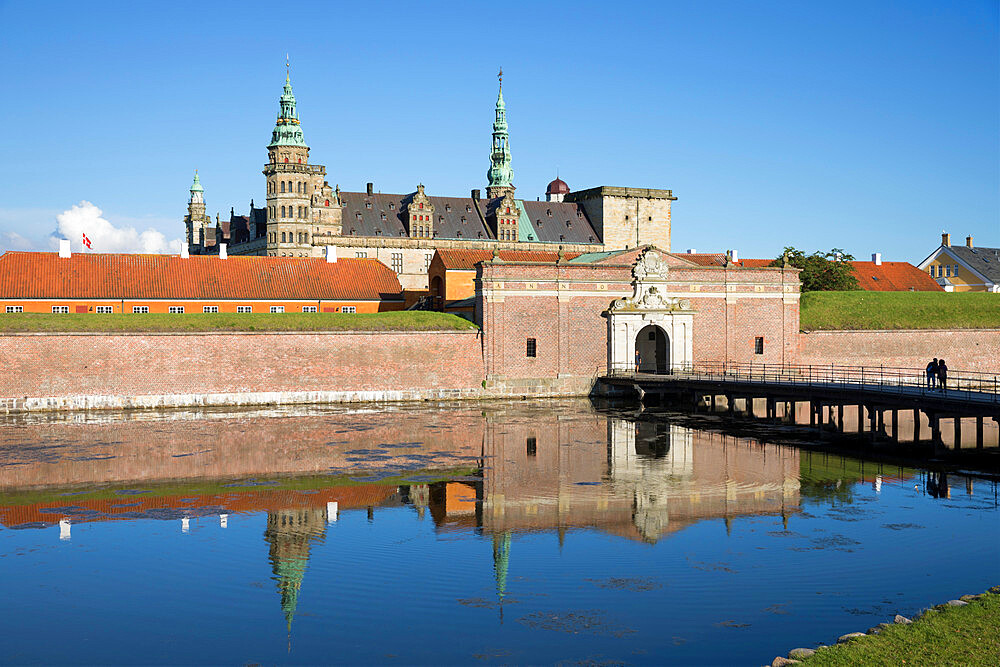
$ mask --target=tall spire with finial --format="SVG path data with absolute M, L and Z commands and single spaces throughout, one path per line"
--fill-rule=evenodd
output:
M 491 165 L 488 171 L 488 179 L 487 196 L 491 198 L 503 196 L 507 192 L 515 189 L 512 183 L 513 176 L 505 104 L 502 93 L 502 79 L 503 73 L 501 68 L 498 74 L 499 89 L 493 128 L 493 139 L 491 157 Z
M 297 113 L 297 104 L 290 81 L 290 62 L 286 53 L 286 79 L 279 102 L 279 112 L 272 135 L 272 140 L 268 148 L 279 146 L 296 146 L 309 148 L 305 143 L 303 133 Z

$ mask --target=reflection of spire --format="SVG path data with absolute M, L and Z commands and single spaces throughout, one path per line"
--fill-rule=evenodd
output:
M 501 623 L 503 616 L 503 604 L 506 592 L 511 540 L 511 536 L 510 532 L 504 532 L 502 538 L 496 534 L 493 535 L 493 557 L 496 586 L 499 604 Z
M 291 640 L 291 627 L 297 606 L 298 598 L 309 557 L 310 547 L 313 542 L 324 538 L 327 521 L 326 509 L 310 508 L 306 509 L 284 510 L 268 513 L 265 540 L 270 544 L 269 558 L 281 598 L 281 604 L 287 624 L 290 652 Z

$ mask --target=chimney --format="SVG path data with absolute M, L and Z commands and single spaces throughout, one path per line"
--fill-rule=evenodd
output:
M 62 239 L 59 243 L 59 258 L 67 258 L 71 257 L 71 247 L 69 239 Z
M 480 200 L 480 190 L 478 189 L 472 189 L 471 192 L 471 198 L 476 201 Z
M 180 257 L 185 259 L 189 258 L 189 249 L 187 243 L 181 240 L 180 247 Z
M 882 265 L 881 253 L 873 253 L 872 256 L 872 262 L 876 265 Z
M 973 238 L 971 235 L 966 237 L 966 246 L 970 249 L 974 247 L 973 242 Z
M 733 263 L 738 263 L 738 252 L 736 249 L 728 250 L 729 260 Z
M 687 254 L 696 254 L 698 250 L 691 248 L 686 250 Z
M 950 247 L 950 234 L 945 232 L 946 233 L 942 233 L 942 246 L 949 247 Z
M 228 258 L 227 251 L 227 243 L 219 243 L 219 258 L 224 260 Z
M 373 183 L 369 181 L 366 185 L 366 192 L 368 196 L 372 196 L 373 194 Z
M 326 248 L 326 255 L 325 255 L 327 263 L 337 263 L 337 250 L 336 246 L 328 245 Z

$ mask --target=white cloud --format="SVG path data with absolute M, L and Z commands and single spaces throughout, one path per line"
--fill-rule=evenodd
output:
M 57 215 L 57 230 L 49 237 L 49 244 L 52 249 L 58 249 L 59 239 L 70 239 L 73 252 L 169 253 L 179 253 L 181 239 L 168 240 L 162 232 L 152 228 L 147 228 L 139 233 L 135 227 L 127 226 L 117 227 L 103 217 L 101 209 L 87 201 L 82 201 L 77 205 Z M 83 245 L 83 234 L 89 238 L 92 246 L 88 249 Z
M 0 234 L 0 252 L 7 250 L 37 250 L 38 248 L 34 241 L 21 235 L 16 232 L 11 231 Z

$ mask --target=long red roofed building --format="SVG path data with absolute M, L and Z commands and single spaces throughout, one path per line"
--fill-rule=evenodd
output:
M 403 309 L 403 298 L 398 277 L 389 267 L 375 259 L 345 258 L 337 260 L 334 254 L 329 258 L 183 256 L 143 254 L 53 253 L 9 251 L 0 256 L 0 308 L 2 313 L 239 313 L 322 312 L 368 313 Z

